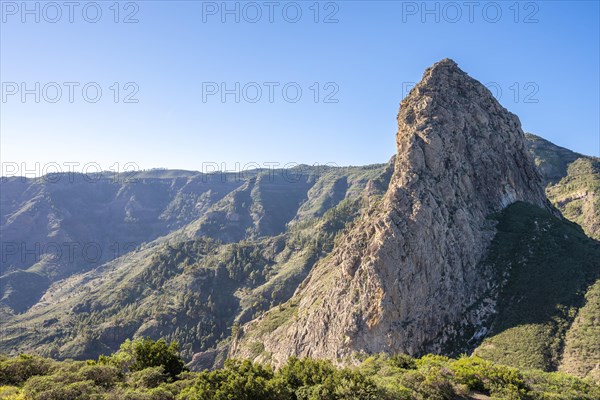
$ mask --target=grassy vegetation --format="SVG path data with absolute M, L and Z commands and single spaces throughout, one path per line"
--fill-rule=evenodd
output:
M 509 207 L 496 217 L 498 221 L 498 232 L 491 246 L 487 262 L 496 268 L 499 279 L 507 279 L 500 295 L 497 307 L 498 313 L 493 322 L 490 334 L 475 352 L 479 356 L 501 363 L 526 368 L 534 368 L 551 371 L 558 369 L 565 344 L 565 338 L 578 310 L 585 305 L 585 294 L 600 276 L 600 245 L 586 236 L 576 224 L 552 216 L 542 209 L 523 203 L 517 203 Z M 592 305 L 589 313 L 599 315 L 600 308 Z M 591 337 L 582 340 L 597 340 Z
M 0 357 L 0 398 L 14 400 L 36 399 L 51 400 L 121 399 L 132 400 L 233 400 L 318 400 L 467 399 L 491 397 L 497 399 L 597 399 L 600 395 L 600 387 L 591 381 L 579 379 L 563 373 L 546 373 L 539 371 L 524 371 L 490 362 L 476 357 L 463 357 L 456 359 L 430 355 L 417 359 L 404 355 L 376 355 L 365 358 L 353 367 L 342 368 L 322 360 L 290 358 L 284 366 L 276 371 L 267 366 L 242 360 L 228 360 L 223 368 L 211 371 L 191 372 L 184 368 L 175 343 L 139 339 L 123 343 L 119 351 L 109 356 L 102 356 L 97 360 L 59 362 L 37 356 Z
M 268 333 L 273 332 L 277 327 L 281 326 L 286 322 L 290 320 L 293 316 L 297 315 L 297 304 L 291 301 L 290 302 L 280 305 L 266 313 L 260 324 L 254 333 L 254 334 L 259 336 Z
M 556 184 L 548 187 L 547 192 L 548 197 L 561 211 L 566 218 L 579 224 L 590 237 L 600 240 L 600 159 L 582 157 L 569 165 L 567 175 Z
M 600 279 L 590 288 L 586 294 L 586 305 L 580 309 L 573 325 L 566 336 L 565 347 L 560 369 L 580 376 L 588 376 L 600 382 Z

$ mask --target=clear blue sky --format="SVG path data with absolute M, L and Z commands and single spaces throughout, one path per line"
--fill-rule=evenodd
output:
M 448 56 L 473 77 L 502 91 L 501 103 L 520 117 L 524 130 L 536 133 L 558 144 L 586 154 L 600 155 L 599 97 L 599 2 L 548 1 L 540 2 L 480 2 L 472 11 L 463 2 L 427 3 L 429 14 L 421 2 L 361 1 L 320 2 L 316 24 L 314 1 L 298 2 L 303 15 L 296 24 L 296 5 L 277 1 L 270 23 L 269 6 L 260 1 L 251 6 L 238 2 L 240 23 L 235 22 L 236 15 L 222 14 L 222 2 L 178 1 L 121 2 L 116 24 L 113 1 L 100 2 L 102 14 L 98 23 L 87 22 L 95 19 L 95 8 L 83 1 L 73 11 L 73 23 L 69 22 L 69 9 L 61 5 L 59 21 L 56 9 L 39 2 L 39 24 L 35 14 L 24 14 L 20 2 L 2 2 L 1 49 L 1 80 L 3 84 L 0 155 L 2 162 L 35 163 L 95 162 L 106 170 L 116 163 L 132 162 L 141 168 L 162 167 L 200 170 L 203 162 L 225 162 L 230 169 L 235 162 L 328 163 L 355 165 L 384 162 L 395 152 L 396 113 L 410 83 L 418 81 L 426 67 Z M 241 100 L 236 104 L 234 95 L 207 95 L 212 82 L 224 83 L 231 89 L 239 81 Z M 102 90 L 102 96 L 96 104 L 83 99 L 82 85 L 94 81 Z M 293 81 L 302 89 L 302 96 L 296 104 L 283 99 L 282 86 Z M 21 99 L 21 82 L 35 91 L 35 82 L 40 82 L 40 104 L 32 93 Z M 262 88 L 262 96 L 255 104 L 256 88 L 249 84 L 244 99 L 243 86 L 256 81 Z M 137 103 L 124 103 L 125 95 L 137 89 Z M 62 87 L 62 98 L 53 104 L 55 89 L 53 81 Z M 77 82 L 71 103 L 66 82 Z M 275 82 L 273 103 L 264 82 Z M 114 81 L 120 88 L 117 104 L 114 100 Z M 138 23 L 122 23 L 131 13 Z M 250 22 L 257 17 L 255 4 L 263 14 L 256 23 Z M 288 88 L 288 99 L 295 97 L 295 87 Z M 89 101 L 95 97 L 94 86 L 88 92 Z M 314 81 L 320 87 L 316 104 Z M 323 101 L 336 90 L 331 97 L 337 104 Z M 496 15 L 498 3 L 502 14 Z

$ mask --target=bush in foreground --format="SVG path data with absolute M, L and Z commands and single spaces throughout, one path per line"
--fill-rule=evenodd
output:
M 536 370 L 525 371 L 493 363 L 477 357 L 463 357 L 455 359 L 435 355 L 413 358 L 406 355 L 375 355 L 365 358 L 353 368 L 341 368 L 329 361 L 292 358 L 278 370 L 246 360 L 228 360 L 223 368 L 213 371 L 191 372 L 186 370 L 175 344 L 146 338 L 125 342 L 118 352 L 108 356 L 101 356 L 98 361 L 55 361 L 36 356 L 0 357 L 0 398 L 12 400 L 38 399 L 47 400 L 105 399 L 110 400 L 318 400 L 375 400 L 468 399 L 477 394 L 489 396 L 493 399 L 600 399 L 600 386 L 589 379 L 585 380 L 562 373 L 548 373 Z

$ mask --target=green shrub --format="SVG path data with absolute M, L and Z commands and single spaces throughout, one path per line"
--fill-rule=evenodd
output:
M 390 357 L 389 363 L 393 366 L 398 368 L 407 369 L 417 369 L 417 364 L 414 358 L 408 355 L 404 354 L 395 354 Z
M 138 371 L 131 373 L 130 378 L 130 382 L 133 387 L 138 388 L 144 388 L 149 389 L 158 387 L 162 383 L 166 382 L 168 378 L 168 375 L 164 373 L 164 367 L 159 366 L 157 367 L 151 367 Z
M 505 398 L 526 398 L 529 392 L 529 388 L 524 379 L 517 369 L 500 365 L 496 365 L 490 362 L 477 357 L 467 357 L 465 356 L 451 363 L 451 368 L 454 373 L 457 382 L 465 385 L 470 389 L 484 392 Z
M 168 345 L 163 338 L 156 341 L 149 338 L 141 338 L 133 341 L 127 340 L 121 345 L 120 350 L 111 356 L 100 356 L 98 362 L 101 364 L 113 365 L 119 368 L 124 372 L 131 371 L 131 372 L 140 371 L 152 367 L 163 367 L 164 371 L 170 378 L 175 379 L 179 374 L 185 370 L 183 359 L 180 356 L 177 342 L 172 342 Z
M 255 364 L 247 360 L 246 361 L 228 360 L 223 369 L 209 372 L 206 371 L 199 373 L 198 378 L 193 387 L 184 389 L 179 396 L 180 399 L 195 400 L 228 400 L 232 399 L 241 400 L 252 400 L 256 399 L 267 400 L 278 400 L 280 391 L 271 381 L 274 377 L 272 370 L 259 364 Z
M 22 354 L 14 358 L 11 358 L 0 361 L 0 385 L 19 385 L 21 384 L 31 377 L 38 375 L 45 375 L 51 372 L 55 363 L 51 360 L 47 359 L 38 356 Z
M 65 384 L 58 379 L 48 376 L 36 376 L 29 379 L 24 386 L 24 391 L 27 397 L 33 398 L 37 400 L 80 400 L 97 399 L 102 392 L 101 388 L 95 385 L 93 380 L 79 381 Z
M 89 380 L 93 381 L 95 385 L 100 386 L 104 388 L 109 388 L 114 386 L 118 382 L 120 378 L 120 374 L 117 368 L 113 366 L 101 365 L 86 365 L 79 370 L 79 375 L 81 376 L 81 380 Z
M 0 399 L 9 400 L 25 400 L 24 395 L 21 390 L 17 387 L 13 386 L 0 386 Z
M 117 353 L 101 358 L 99 364 L 92 361 L 67 361 L 57 362 L 34 356 L 0 357 L 0 370 L 5 381 L 9 377 L 17 383 L 0 387 L 0 398 L 10 400 L 87 400 L 327 400 L 443 400 L 472 398 L 474 392 L 485 393 L 494 399 L 525 400 L 596 400 L 600 399 L 600 386 L 589 379 L 581 379 L 566 373 L 549 373 L 538 370 L 523 371 L 476 357 L 464 356 L 456 360 L 437 355 L 427 355 L 417 359 L 409 356 L 379 354 L 350 359 L 354 362 L 364 359 L 357 367 L 341 368 L 330 361 L 291 357 L 279 370 L 273 371 L 271 367 L 245 360 L 227 360 L 223 368 L 210 371 L 197 372 L 183 371 L 174 376 L 165 371 L 171 360 L 178 366 L 176 347 L 165 342 L 139 339 L 135 341 L 126 341 Z M 136 370 L 148 364 L 159 364 Z
M 411 390 L 414 396 L 419 399 L 446 400 L 454 399 L 458 396 L 449 378 L 449 372 L 436 366 L 432 366 L 425 371 L 415 370 L 409 370 L 400 377 L 400 381 L 403 386 Z
M 276 379 L 296 395 L 298 399 L 312 400 L 321 399 L 325 400 L 330 399 L 380 399 L 381 393 L 373 381 L 355 370 L 336 368 L 330 361 L 309 359 L 300 359 L 293 357 L 276 373 Z

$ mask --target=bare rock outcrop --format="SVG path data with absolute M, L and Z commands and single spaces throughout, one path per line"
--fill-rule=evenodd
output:
M 526 147 L 519 120 L 496 101 L 488 89 L 459 69 L 454 60 L 444 59 L 426 70 L 422 80 L 402 102 L 398 116 L 397 151 L 394 174 L 383 200 L 366 213 L 337 243 L 330 257 L 316 265 L 290 301 L 243 327 L 244 334 L 232 344 L 230 356 L 254 358 L 280 365 L 290 356 L 309 356 L 337 360 L 356 352 L 402 352 L 412 354 L 441 351 L 443 345 L 457 334 L 455 327 L 469 318 L 482 318 L 493 311 L 493 298 L 489 298 L 494 273 L 481 264 L 495 232 L 494 225 L 488 217 L 518 200 L 551 209 L 545 196 L 541 179 Z

